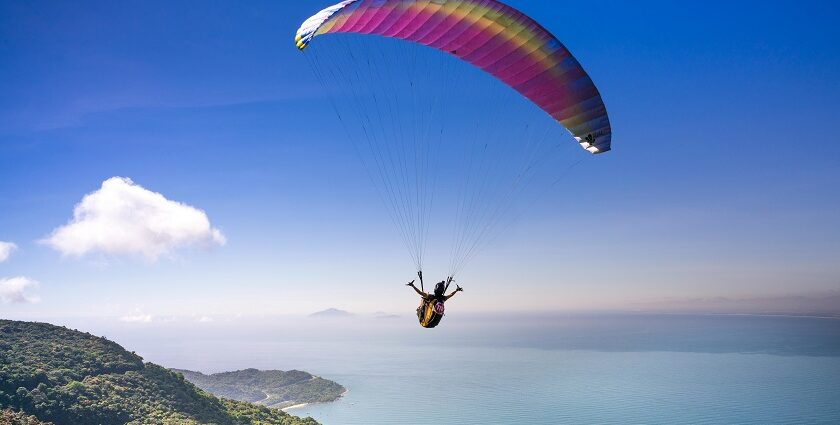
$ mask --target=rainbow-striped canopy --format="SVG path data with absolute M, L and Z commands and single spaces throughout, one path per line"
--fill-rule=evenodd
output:
M 558 39 L 530 17 L 496 0 L 347 0 L 323 10 L 306 20 L 298 31 L 296 37 L 297 48 L 304 50 L 317 35 L 336 33 L 352 33 L 377 35 L 411 41 L 446 52 L 478 67 L 502 81 L 532 101 L 566 128 L 585 149 L 595 154 L 611 150 L 611 127 L 604 103 L 597 88 L 578 62 Z

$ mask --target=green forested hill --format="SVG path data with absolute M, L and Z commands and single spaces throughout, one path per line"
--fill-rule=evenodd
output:
M 36 417 L 20 412 L 9 409 L 0 411 L 0 424 L 5 425 L 53 425 L 55 424 L 40 421 Z
M 184 370 L 174 370 L 183 374 L 185 378 L 199 387 L 217 396 L 237 400 L 262 404 L 267 406 L 281 408 L 301 403 L 331 402 L 339 398 L 345 390 L 342 386 L 332 381 L 314 376 L 306 372 L 294 370 L 290 371 L 260 371 L 253 368 L 239 371 L 219 373 L 210 375 Z
M 238 401 L 223 400 L 203 391 L 184 379 L 182 375 L 150 363 L 143 363 L 142 358 L 103 338 L 47 324 L 0 320 L 0 418 L 22 424 L 38 424 L 26 415 L 32 415 L 41 421 L 63 425 L 158 424 L 279 425 L 317 425 L 314 420 L 294 417 L 277 410 Z

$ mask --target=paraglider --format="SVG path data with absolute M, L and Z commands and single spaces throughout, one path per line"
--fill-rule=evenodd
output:
M 445 313 L 445 303 L 459 292 L 463 292 L 463 288 L 456 284 L 456 290 L 448 295 L 445 294 L 450 284 L 454 282 L 451 276 L 444 281 L 438 282 L 435 286 L 434 292 L 431 294 L 424 292 L 423 285 L 423 276 L 422 272 L 418 272 L 418 276 L 421 282 L 421 287 L 419 290 L 414 284 L 415 280 L 410 282 L 406 285 L 410 287 L 421 297 L 421 303 L 416 312 L 420 325 L 425 328 L 434 328 L 438 326 Z
M 562 147 L 542 142 L 556 138 L 556 129 L 565 129 L 580 147 L 592 155 L 611 151 L 612 129 L 601 94 L 578 61 L 559 40 L 534 19 L 498 0 L 347 0 L 324 9 L 304 21 L 294 37 L 297 48 L 305 52 L 308 63 L 326 93 L 331 93 L 330 102 L 374 183 L 421 277 L 421 290 L 410 284 L 424 301 L 417 313 L 422 326 L 433 327 L 441 320 L 444 302 L 461 288 L 446 297 L 445 290 L 467 263 L 504 227 L 515 219 L 513 212 L 523 192 L 536 177 L 542 164 Z M 422 273 L 437 178 L 433 163 L 459 155 L 464 183 L 455 201 L 455 224 L 448 277 L 431 296 L 422 290 Z M 315 43 L 327 34 L 337 34 Z M 451 152 L 441 156 L 442 148 Z

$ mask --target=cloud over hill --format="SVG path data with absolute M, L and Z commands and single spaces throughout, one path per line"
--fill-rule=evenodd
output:
M 32 295 L 29 291 L 38 287 L 38 283 L 35 281 L 26 277 L 13 277 L 11 278 L 0 278 L 0 302 L 7 304 L 14 303 L 36 303 L 40 301 L 39 297 Z

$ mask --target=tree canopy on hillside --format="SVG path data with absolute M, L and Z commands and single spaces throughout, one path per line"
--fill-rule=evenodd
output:
M 0 320 L 0 409 L 5 409 L 2 415 L 18 415 L 17 423 L 27 425 L 30 414 L 40 421 L 79 425 L 122 424 L 170 424 L 189 425 L 196 424 L 239 425 L 314 425 L 318 423 L 310 418 L 301 419 L 277 410 L 242 402 L 220 399 L 198 388 L 184 379 L 182 375 L 151 363 L 143 363 L 142 358 L 125 350 L 119 345 L 104 338 L 47 324 Z
M 345 388 L 338 383 L 297 370 L 285 371 L 274 370 L 262 371 L 255 369 L 246 369 L 241 371 L 217 373 L 211 375 L 185 370 L 174 370 L 183 374 L 186 379 L 201 388 L 219 397 L 262 404 L 266 406 L 284 408 L 295 404 L 329 402 L 337 400 L 345 392 Z

